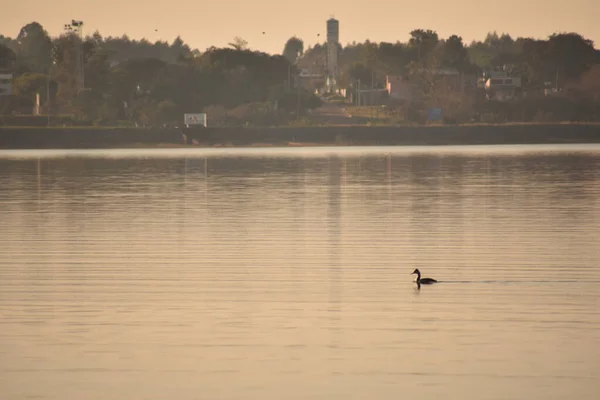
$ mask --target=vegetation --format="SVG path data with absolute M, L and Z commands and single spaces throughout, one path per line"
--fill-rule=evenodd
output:
M 179 125 L 183 121 L 183 113 L 209 111 L 211 124 L 232 125 L 266 125 L 279 124 L 306 114 L 307 108 L 315 108 L 320 104 L 317 97 L 302 88 L 285 88 L 289 77 L 297 73 L 296 67 L 282 55 L 273 55 L 249 50 L 246 41 L 236 36 L 228 48 L 211 47 L 201 54 L 177 38 L 172 43 L 129 40 L 126 36 L 119 38 L 103 38 L 98 32 L 82 40 L 74 31 L 51 39 L 41 25 L 35 22 L 24 26 L 16 39 L 0 37 L 0 70 L 14 73 L 12 100 L 8 101 L 4 97 L 0 110 L 0 115 L 31 114 L 37 93 L 41 97 L 42 113 L 50 113 L 52 123 L 72 124 L 118 125 L 120 121 L 128 121 L 137 126 Z M 84 89 L 77 85 L 78 54 L 83 56 Z M 302 44 L 296 38 L 294 52 L 302 54 Z M 72 116 L 68 123 L 64 114 Z M 39 117 L 32 124 L 40 124 Z M 10 118 L 0 119 L 6 123 Z
M 484 41 L 475 41 L 467 45 L 456 34 L 442 40 L 434 30 L 417 29 L 411 32 L 408 43 L 376 43 L 368 41 L 349 44 L 340 50 L 340 84 L 354 94 L 357 89 L 385 88 L 387 75 L 399 76 L 415 86 L 414 101 L 410 104 L 396 104 L 389 100 L 386 113 L 393 116 L 391 120 L 425 122 L 429 108 L 443 108 L 446 122 L 482 122 L 582 120 L 600 120 L 600 51 L 595 49 L 593 42 L 576 33 L 557 33 L 544 40 L 525 38 L 514 39 L 507 34 L 489 33 Z M 510 77 L 520 77 L 521 85 L 512 101 L 495 101 L 492 91 L 476 86 L 477 79 L 484 81 L 499 70 Z M 326 58 L 327 45 L 317 45 L 306 50 L 303 59 L 303 66 L 322 64 Z M 443 74 L 451 70 L 459 77 L 472 79 L 461 88 L 460 79 L 452 79 Z
M 304 49 L 304 44 L 302 40 L 294 36 L 287 41 L 282 54 L 291 64 L 295 64 L 299 58 L 303 55 Z
M 35 123 L 74 124 L 154 126 L 179 125 L 185 112 L 208 112 L 210 125 L 279 125 L 306 122 L 310 110 L 319 106 L 320 101 L 310 90 L 290 84 L 301 68 L 324 66 L 327 43 L 305 49 L 302 39 L 293 36 L 286 42 L 281 56 L 248 50 L 248 42 L 236 36 L 227 48 L 211 47 L 202 52 L 191 48 L 178 36 L 172 43 L 131 40 L 127 37 L 104 37 L 98 32 L 82 39 L 72 30 L 52 39 L 38 22 L 33 22 L 24 26 L 14 39 L 0 35 L 0 72 L 14 73 L 13 97 L 0 97 L 0 124 L 22 114 L 31 114 L 37 94 L 41 97 L 42 114 L 49 114 L 51 118 L 37 118 Z M 431 29 L 416 29 L 411 32 L 408 43 L 352 43 L 339 49 L 340 70 L 339 85 L 348 88 L 348 95 L 360 89 L 385 87 L 386 75 L 398 75 L 414 84 L 416 92 L 412 104 L 390 104 L 375 113 L 392 122 L 425 122 L 429 108 L 443 108 L 446 122 L 459 123 L 474 121 L 480 122 L 600 120 L 600 53 L 591 41 L 575 33 L 557 33 L 544 40 L 512 37 L 506 34 L 489 33 L 484 40 L 465 44 L 460 36 L 452 35 L 444 39 Z M 488 92 L 459 88 L 438 72 L 445 69 L 457 71 L 460 76 L 483 76 L 499 68 L 522 81 L 520 97 L 508 102 L 490 100 Z M 77 70 L 83 65 L 84 87 L 79 84 Z

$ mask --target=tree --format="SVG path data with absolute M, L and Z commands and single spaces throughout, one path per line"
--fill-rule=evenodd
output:
M 304 44 L 302 40 L 294 36 L 289 39 L 286 43 L 282 54 L 284 58 L 288 60 L 290 64 L 295 64 L 299 57 L 303 55 L 304 51 Z
M 173 53 L 177 55 L 177 60 L 185 59 L 185 58 L 190 56 L 191 55 L 191 51 L 190 47 L 186 44 L 184 42 L 179 35 L 177 37 L 173 42 L 170 47 L 173 52 Z
M 378 47 L 378 67 L 385 70 L 386 75 L 390 73 L 397 75 L 404 73 L 406 69 L 406 66 L 410 60 L 410 56 L 406 46 L 400 43 L 396 43 L 394 44 L 381 42 Z
M 179 36 L 170 44 L 164 41 L 156 41 L 154 44 L 145 39 L 137 40 L 132 40 L 125 35 L 121 37 L 109 37 L 103 38 L 97 31 L 89 40 L 102 48 L 109 56 L 108 61 L 112 63 L 117 62 L 122 62 L 138 58 L 152 58 L 159 59 L 168 63 L 177 63 L 181 60 L 191 58 L 192 53 L 198 50 L 190 50 L 189 45 L 185 44 Z
M 170 99 L 166 99 L 158 102 L 157 107 L 157 122 L 159 123 L 164 122 L 171 123 L 175 121 L 179 118 L 180 114 L 178 112 L 178 108 L 174 101 Z
M 84 70 L 85 74 L 85 86 L 86 88 L 98 91 L 104 91 L 109 87 L 110 79 L 110 72 L 108 60 L 111 55 L 103 49 L 102 44 L 95 41 L 87 40 L 84 44 L 84 52 L 85 66 Z
M 236 50 L 247 50 L 248 48 L 248 42 L 242 38 L 238 36 L 234 37 L 233 42 L 229 43 L 229 46 L 233 47 Z
M 520 62 L 518 55 L 519 51 L 519 45 L 510 35 L 506 34 L 498 35 L 497 32 L 489 32 L 484 41 L 474 41 L 467 49 L 471 61 L 476 65 L 483 68 L 492 68 L 505 65 L 514 65 Z
M 600 103 L 600 63 L 594 65 L 587 71 L 583 74 L 581 78 L 580 85 L 581 89 L 587 94 L 595 101 Z
M 53 74 L 55 79 L 58 83 L 58 88 L 57 98 L 59 105 L 63 107 L 72 106 L 74 100 L 78 94 L 77 78 L 76 74 L 77 66 L 77 56 L 80 39 L 75 33 L 61 35 L 55 42 L 55 59 L 56 67 Z M 70 108 L 66 111 L 71 112 Z
M 576 33 L 563 33 L 551 35 L 547 43 L 546 62 L 556 69 L 556 75 L 566 81 L 579 80 L 582 74 L 589 69 L 592 64 L 596 61 L 596 52 L 592 41 L 584 38 L 580 35 Z
M 14 51 L 4 44 L 0 43 L 0 70 L 5 69 L 11 69 L 16 61 L 16 55 Z
M 355 63 L 342 70 L 342 80 L 348 84 L 360 80 L 362 85 L 360 86 L 370 84 L 373 72 L 371 68 L 362 63 Z
M 47 94 L 48 78 L 46 75 L 38 73 L 24 73 L 14 78 L 13 83 L 13 93 L 17 99 L 20 108 L 32 110 L 35 103 L 36 92 L 40 94 L 41 100 L 43 103 L 46 99 Z
M 137 102 L 155 92 L 155 89 L 167 64 L 163 61 L 155 58 L 142 58 L 129 61 L 119 65 L 110 71 L 110 91 L 115 97 L 117 101 L 127 103 L 130 108 Z
M 547 53 L 547 42 L 542 40 L 536 40 L 528 38 L 519 41 L 522 49 L 520 54 L 521 62 L 521 70 L 525 82 L 523 84 L 529 88 L 536 88 L 540 89 L 544 87 L 546 81 L 554 81 L 552 74 L 553 70 L 556 75 L 556 68 L 550 67 L 546 61 Z
M 18 55 L 31 71 L 38 72 L 46 72 L 51 64 L 52 41 L 42 26 L 38 22 L 33 22 L 22 27 L 16 39 L 18 46 Z
M 11 38 L 0 34 L 0 44 L 4 45 L 10 48 L 14 51 L 14 48 L 16 48 L 16 42 Z
M 438 44 L 439 40 L 437 32 L 430 30 L 417 29 L 410 32 L 409 46 L 416 51 L 417 55 L 416 60 L 421 63 L 426 64 L 429 56 Z
M 47 84 L 48 79 L 46 75 L 37 73 L 26 73 L 14 78 L 13 83 L 13 93 L 18 96 L 23 96 L 33 98 L 37 92 L 45 91 Z
M 459 71 L 463 71 L 469 67 L 469 60 L 468 53 L 462 42 L 462 38 L 453 34 L 443 42 L 441 51 L 442 53 L 440 62 L 443 66 L 457 69 Z
M 377 63 L 378 59 L 379 48 L 377 43 L 367 40 L 361 48 L 361 61 L 366 65 L 373 69 Z
M 482 68 L 491 68 L 495 63 L 494 59 L 497 53 L 490 47 L 483 42 L 479 41 L 475 41 L 471 43 L 467 49 L 469 57 L 472 63 Z
M 505 33 L 498 35 L 496 31 L 487 34 L 483 44 L 490 48 L 495 50 L 497 52 L 510 52 L 514 43 L 514 41 L 511 36 Z

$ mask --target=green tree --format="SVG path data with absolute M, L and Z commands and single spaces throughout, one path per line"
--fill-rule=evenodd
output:
M 556 69 L 551 66 L 546 62 L 547 52 L 547 41 L 541 40 L 536 40 L 528 38 L 519 40 L 522 49 L 520 54 L 521 62 L 520 70 L 524 79 L 524 86 L 528 89 L 540 89 L 544 87 L 546 81 L 554 81 L 552 74 L 553 69 L 555 76 Z
M 10 48 L 14 51 L 15 47 L 16 49 L 16 45 L 15 41 L 11 38 L 0 34 L 0 44 L 4 45 Z
M 359 62 L 360 63 L 355 63 L 342 70 L 342 77 L 343 81 L 347 84 L 353 83 L 359 80 L 361 81 L 361 86 L 366 85 L 370 85 L 371 80 L 373 72 L 371 68 L 367 66 L 363 63 Z
M 290 64 L 295 64 L 299 57 L 301 57 L 304 53 L 304 42 L 300 39 L 295 36 L 289 39 L 286 43 L 282 54 L 284 58 L 288 60 Z
M 489 32 L 484 41 L 473 41 L 468 48 L 469 57 L 474 64 L 482 68 L 491 68 L 499 66 L 517 64 L 520 62 L 518 56 L 520 45 L 507 34 L 498 35 L 497 32 Z
M 47 87 L 48 78 L 46 75 L 38 73 L 25 73 L 14 78 L 13 83 L 13 91 L 15 95 L 20 96 L 24 96 L 33 98 L 34 94 L 41 92 L 45 93 L 46 85 Z
M 47 72 L 51 62 L 52 41 L 47 33 L 42 26 L 36 22 L 32 22 L 22 27 L 16 39 L 18 46 L 17 54 L 21 60 L 31 71 L 38 72 Z
M 79 46 L 80 40 L 77 35 L 70 33 L 61 36 L 55 40 L 54 46 L 55 46 L 54 57 L 56 65 L 53 75 L 58 84 L 57 102 L 62 111 L 69 113 L 73 111 L 72 109 L 73 103 L 78 94 L 76 70 L 77 64 L 77 47 Z
M 108 89 L 113 97 L 114 104 L 119 105 L 119 109 L 122 109 L 126 118 L 133 118 L 138 109 L 150 100 L 151 96 L 157 96 L 156 91 L 157 87 L 161 81 L 161 77 L 167 65 L 164 61 L 154 58 L 141 58 L 127 61 L 115 67 L 110 70 L 110 81 Z
M 584 72 L 588 70 L 597 60 L 596 52 L 592 41 L 584 38 L 580 34 L 574 33 L 561 33 L 559 34 L 553 34 L 549 39 L 547 45 L 547 50 L 545 62 L 555 69 L 559 79 L 563 79 L 563 82 L 578 80 Z
M 191 55 L 191 51 L 190 47 L 186 44 L 184 42 L 180 36 L 177 36 L 177 37 L 173 42 L 170 47 L 172 51 L 177 57 L 178 61 L 186 58 L 190 56 Z
M 441 50 L 441 58 L 440 62 L 442 66 L 458 69 L 458 71 L 464 71 L 470 67 L 470 63 L 467 49 L 464 47 L 461 36 L 452 35 L 442 43 Z
M 229 46 L 233 47 L 236 50 L 247 50 L 248 48 L 248 42 L 242 38 L 238 36 L 234 37 L 233 42 L 229 43 Z
M 13 80 L 13 93 L 17 100 L 17 104 L 23 109 L 27 109 L 32 110 L 35 103 L 36 93 L 40 95 L 42 104 L 46 100 L 48 83 L 48 78 L 46 75 L 38 73 L 25 73 L 15 77 Z
M 14 65 L 16 61 L 16 56 L 15 52 L 6 45 L 0 42 L 0 70 L 5 69 L 10 70 Z
M 85 83 L 86 89 L 102 92 L 107 90 L 110 84 L 110 72 L 109 61 L 110 54 L 104 49 L 102 44 L 92 39 L 85 40 L 85 42 L 83 47 L 85 64 L 84 63 Z
M 379 51 L 378 44 L 374 42 L 367 40 L 361 48 L 361 61 L 366 65 L 372 69 L 374 69 L 378 61 Z
M 176 121 L 179 117 L 178 108 L 174 101 L 170 99 L 166 99 L 161 101 L 157 105 L 157 123 L 172 123 Z
M 583 74 L 581 78 L 580 85 L 581 89 L 596 102 L 600 102 L 600 63 L 594 65 L 587 71 Z
M 398 75 L 403 74 L 406 70 L 406 66 L 410 60 L 410 53 L 406 45 L 398 42 L 393 44 L 383 42 L 378 45 L 378 68 L 383 70 L 384 74 L 391 74 Z
M 438 44 L 439 40 L 437 32 L 430 30 L 417 29 L 410 32 L 410 37 L 408 45 L 412 49 L 416 52 L 416 61 L 417 61 L 423 64 L 426 64 L 429 57 Z

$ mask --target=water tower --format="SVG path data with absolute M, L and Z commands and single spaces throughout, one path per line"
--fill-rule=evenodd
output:
M 335 92 L 338 74 L 338 61 L 339 39 L 339 21 L 331 17 L 327 22 L 327 92 Z

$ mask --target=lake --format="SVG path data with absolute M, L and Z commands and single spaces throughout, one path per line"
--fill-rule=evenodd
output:
M 110 399 L 261 399 L 600 399 L 600 145 L 593 145 L 220 149 L 175 149 L 0 151 L 0 398 L 69 400 Z M 416 288 L 414 268 L 441 282 Z

